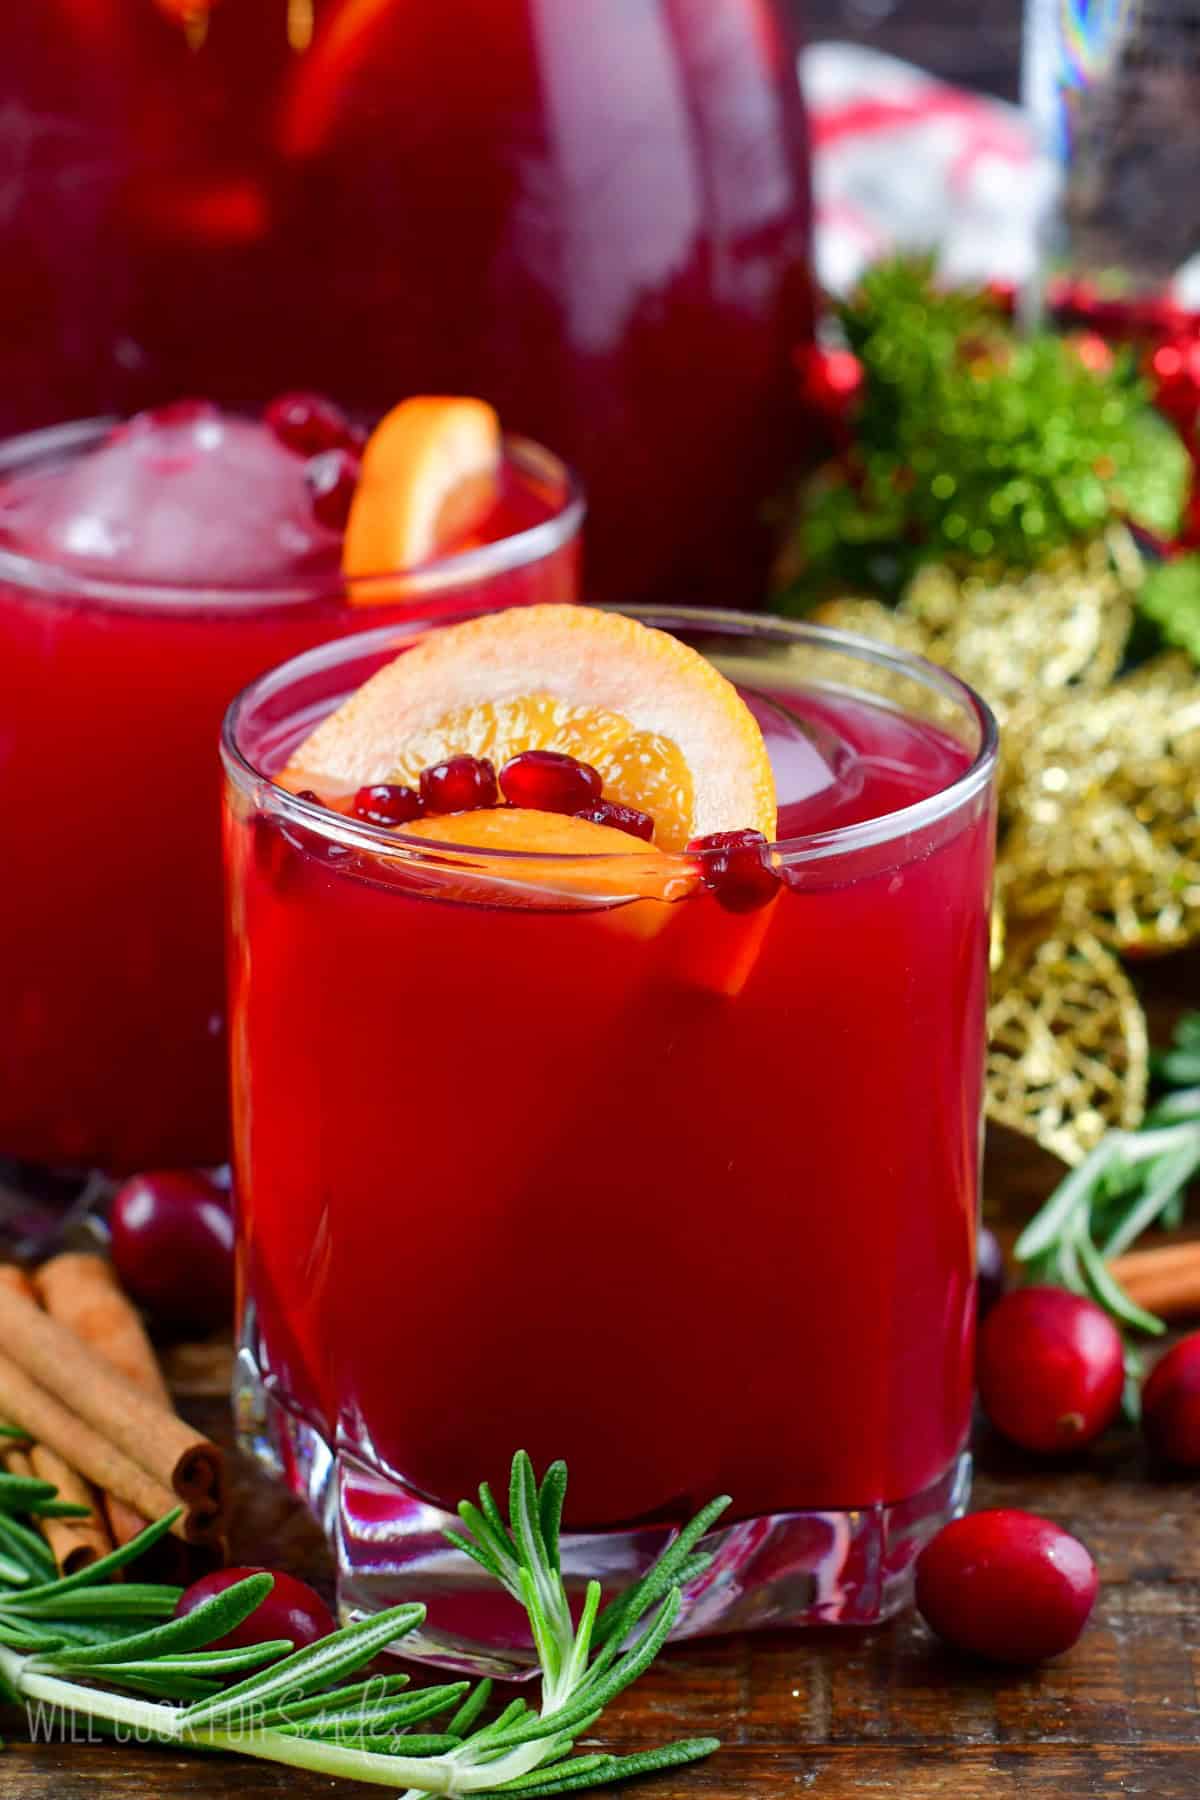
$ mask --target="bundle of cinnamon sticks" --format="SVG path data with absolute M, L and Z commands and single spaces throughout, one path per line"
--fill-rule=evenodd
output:
M 51 1550 L 65 1574 L 87 1566 L 115 1545 L 128 1542 L 144 1525 L 182 1503 L 185 1510 L 174 1531 L 187 1543 L 216 1547 L 223 1538 L 227 1500 L 221 1450 L 176 1415 L 153 1349 L 136 1310 L 121 1291 L 108 1263 L 98 1255 L 66 1252 L 29 1274 L 11 1265 L 0 1266 L 0 1418 L 25 1435 L 2 1454 L 6 1468 L 54 1483 L 61 1498 L 89 1508 L 87 1518 L 45 1520 L 43 1528 Z

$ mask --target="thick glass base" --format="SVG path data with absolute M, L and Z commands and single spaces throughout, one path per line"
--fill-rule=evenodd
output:
M 425 1627 L 404 1639 L 404 1654 L 455 1670 L 512 1679 L 532 1671 L 533 1653 L 522 1613 L 473 1562 L 449 1546 L 441 1533 L 458 1520 L 372 1468 L 349 1447 L 331 1447 L 314 1424 L 301 1417 L 262 1379 L 251 1351 L 242 1349 L 236 1378 L 235 1405 L 240 1444 L 306 1503 L 328 1535 L 336 1558 L 339 1612 L 346 1622 L 387 1606 L 420 1600 L 429 1609 Z M 970 1484 L 970 1457 L 963 1454 L 933 1486 L 905 1500 L 855 1510 L 791 1512 L 743 1520 L 709 1534 L 701 1546 L 714 1557 L 710 1568 L 686 1590 L 674 1639 L 753 1629 L 821 1624 L 874 1625 L 910 1602 L 916 1556 L 931 1536 L 965 1506 Z M 600 1579 L 607 1598 L 638 1577 L 670 1539 L 670 1530 L 658 1527 L 614 1532 L 563 1534 L 562 1561 L 568 1589 L 581 1592 L 591 1578 Z

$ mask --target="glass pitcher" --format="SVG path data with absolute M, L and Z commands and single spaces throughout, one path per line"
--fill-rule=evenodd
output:
M 776 0 L 40 0 L 0 8 L 0 432 L 196 394 L 230 405 L 256 405 L 283 388 L 319 389 L 370 415 L 411 391 L 479 391 L 499 405 L 507 428 L 534 436 L 577 462 L 592 500 L 591 590 L 601 594 L 723 595 L 761 549 L 762 501 L 801 450 L 790 408 L 790 352 L 811 330 L 807 148 L 793 43 Z

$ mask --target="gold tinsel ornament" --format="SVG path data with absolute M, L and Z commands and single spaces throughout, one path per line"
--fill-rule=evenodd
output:
M 1080 549 L 1060 551 L 1034 572 L 1010 574 L 981 567 L 966 576 L 940 564 L 922 567 L 894 610 L 868 598 L 832 601 L 819 610 L 821 620 L 915 651 L 953 670 L 985 694 L 1001 724 L 996 942 L 988 1081 L 989 1116 L 1029 1135 L 1069 1163 L 1078 1162 L 1110 1126 L 1133 1127 L 1141 1118 L 1147 1081 L 1146 1029 L 1140 1006 L 1118 957 L 1174 950 L 1200 936 L 1200 681 L 1189 657 L 1164 654 L 1121 676 L 1143 561 L 1125 528 L 1116 527 Z

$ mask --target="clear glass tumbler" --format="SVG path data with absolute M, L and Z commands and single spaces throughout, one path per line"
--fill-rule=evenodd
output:
M 515 1449 L 570 1466 L 563 1560 L 571 1581 L 618 1587 L 640 1571 L 678 1522 L 719 1491 L 734 1497 L 710 1570 L 685 1596 L 682 1635 L 769 1625 L 881 1619 L 906 1601 L 919 1546 L 964 1500 L 971 1401 L 995 730 L 985 705 L 954 677 L 919 660 L 820 628 L 743 615 L 654 610 L 636 615 L 694 644 L 737 683 L 763 726 L 781 798 L 775 898 L 752 913 L 724 911 L 686 855 L 558 857 L 476 851 L 362 825 L 284 792 L 271 778 L 321 716 L 404 646 L 386 630 L 328 645 L 259 680 L 230 710 L 225 728 L 233 1066 L 242 1331 L 236 1406 L 243 1442 L 308 1502 L 331 1534 L 345 1614 L 405 1599 L 429 1605 L 420 1651 L 455 1667 L 504 1670 L 529 1659 L 520 1614 L 439 1533 L 481 1479 L 502 1483 Z

